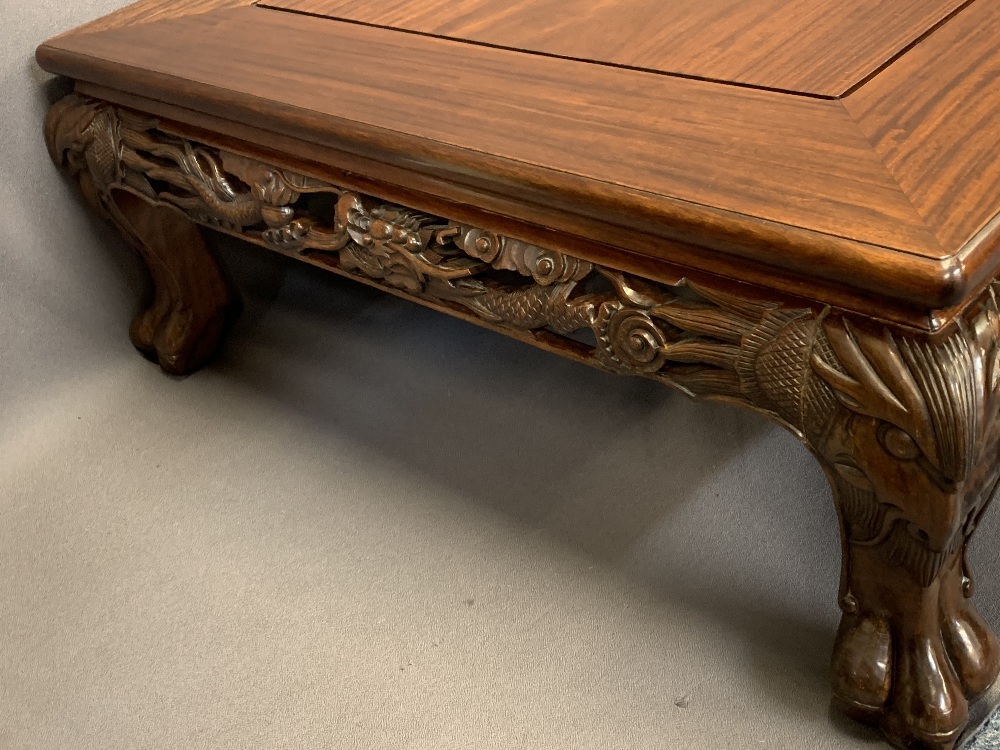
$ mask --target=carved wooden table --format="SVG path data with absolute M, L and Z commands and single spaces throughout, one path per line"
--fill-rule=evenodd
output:
M 190 373 L 212 355 L 233 315 L 234 296 L 195 225 L 221 230 L 592 365 L 653 378 L 697 397 L 719 399 L 764 413 L 803 440 L 822 464 L 833 486 L 843 538 L 840 626 L 831 667 L 834 698 L 850 715 L 880 726 L 899 746 L 951 748 L 984 713 L 1000 666 L 997 640 L 974 609 L 966 548 L 997 484 L 1000 395 L 1000 219 L 1000 5 L 990 0 L 677 0 L 446 0 L 277 0 L 254 6 L 243 0 L 147 0 L 42 45 L 37 56 L 44 69 L 76 79 L 76 92 L 53 106 L 45 128 L 51 155 L 147 260 L 156 297 L 131 326 L 135 345 L 171 373 Z

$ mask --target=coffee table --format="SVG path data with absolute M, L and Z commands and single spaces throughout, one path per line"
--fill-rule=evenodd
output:
M 146 0 L 41 45 L 41 67 L 76 80 L 74 93 L 52 106 L 45 128 L 50 154 L 147 260 L 156 296 L 131 325 L 132 342 L 169 373 L 190 373 L 213 355 L 234 315 L 236 296 L 202 237 L 200 226 L 222 231 L 596 367 L 653 378 L 696 397 L 720 400 L 757 411 L 786 427 L 811 449 L 831 480 L 843 541 L 839 628 L 831 670 L 835 702 L 854 718 L 879 725 L 898 747 L 952 748 L 994 706 L 1000 653 L 996 638 L 974 609 L 967 548 L 1000 477 L 1000 6 L 989 0 L 676 0 L 393 0 Z

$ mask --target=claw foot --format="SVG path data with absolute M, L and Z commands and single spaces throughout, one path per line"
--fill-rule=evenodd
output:
M 888 583 L 881 577 L 871 576 L 857 584 L 864 589 L 859 599 L 853 593 L 838 633 L 833 660 L 833 690 L 836 704 L 848 715 L 865 723 L 879 724 L 889 739 L 899 747 L 932 750 L 952 750 L 969 723 L 969 703 L 990 687 L 997 678 L 1000 655 L 997 640 L 962 594 L 961 557 L 959 553 L 939 579 L 925 588 L 913 581 Z M 859 558 L 856 563 L 876 562 Z M 864 601 L 870 602 L 868 609 L 862 609 Z
M 178 305 L 164 309 L 164 305 L 155 302 L 152 306 L 140 312 L 133 321 L 130 331 L 130 337 L 135 348 L 148 359 L 159 364 L 165 372 L 175 375 L 189 374 L 206 363 L 218 349 L 228 327 L 231 316 L 227 307 L 219 308 L 207 315 L 198 316 L 194 310 Z

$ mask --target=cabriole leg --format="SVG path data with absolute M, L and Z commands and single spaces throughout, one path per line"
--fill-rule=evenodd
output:
M 997 480 L 997 320 L 995 300 L 991 295 L 977 314 L 952 333 L 936 339 L 915 340 L 878 326 L 835 322 L 824 326 L 829 347 L 813 366 L 843 406 L 813 442 L 827 463 L 842 523 L 845 561 L 840 605 L 844 613 L 835 646 L 832 674 L 835 701 L 851 716 L 879 725 L 899 747 L 951 748 L 969 722 L 969 703 L 990 688 L 1000 670 L 1000 650 L 994 635 L 970 604 L 973 586 L 966 553 L 971 537 L 992 496 Z
M 235 296 L 194 221 L 179 208 L 156 200 L 152 182 L 162 177 L 155 162 L 129 168 L 122 159 L 122 130 L 112 109 L 72 95 L 55 104 L 46 121 L 46 137 L 52 159 L 78 180 L 90 204 L 115 224 L 132 247 L 141 254 L 152 276 L 154 291 L 153 303 L 137 315 L 131 327 L 131 339 L 136 347 L 170 374 L 185 375 L 199 368 L 214 354 L 234 316 Z
M 833 699 L 845 713 L 861 721 L 880 725 L 890 740 L 901 747 L 951 748 L 969 720 L 969 702 L 984 693 L 998 674 L 998 645 L 995 637 L 966 597 L 971 593 L 963 560 L 965 542 L 946 556 L 913 547 L 926 543 L 916 530 L 903 524 L 881 544 L 862 539 L 849 541 L 845 591 L 840 604 L 844 612 L 835 645 L 832 665 Z M 916 535 L 915 541 L 903 540 L 902 535 Z M 856 528 L 857 524 L 847 520 L 848 528 Z
M 168 207 L 152 205 L 128 192 L 118 191 L 112 196 L 110 210 L 115 223 L 144 259 L 153 279 L 154 295 L 152 304 L 136 316 L 131 326 L 130 337 L 137 349 L 168 373 L 182 375 L 198 369 L 216 352 L 231 321 L 234 297 L 226 280 L 205 243 L 199 228 L 177 211 Z
M 995 284 L 945 331 L 935 335 L 919 335 L 832 310 L 752 309 L 742 302 L 711 293 L 718 308 L 700 307 L 699 314 L 715 314 L 714 331 L 738 330 L 738 347 L 732 368 L 737 375 L 737 388 L 706 382 L 703 371 L 687 386 L 698 395 L 740 397 L 784 423 L 815 452 L 830 477 L 841 521 L 844 559 L 840 598 L 843 614 L 832 662 L 834 701 L 853 717 L 879 726 L 898 747 L 950 750 L 970 724 L 970 703 L 988 691 L 1000 671 L 1000 652 L 996 638 L 971 605 L 973 586 L 965 552 L 996 488 L 1000 463 L 1000 317 Z M 701 347 L 719 335 L 698 321 Z M 673 378 L 689 377 L 680 367 Z

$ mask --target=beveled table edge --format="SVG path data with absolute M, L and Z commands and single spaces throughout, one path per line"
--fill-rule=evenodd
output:
M 118 65 L 60 47 L 61 39 L 83 37 L 125 25 L 155 23 L 161 19 L 248 9 L 254 4 L 245 0 L 142 0 L 111 15 L 45 42 L 37 50 L 37 60 L 46 69 L 94 87 L 92 94 L 194 125 L 210 117 L 219 133 L 242 129 L 241 139 L 264 146 L 279 134 L 299 141 L 287 151 L 321 164 L 329 150 L 368 156 L 369 165 L 381 160 L 386 167 L 400 166 L 398 188 L 409 189 L 423 176 L 436 183 L 433 197 L 453 203 L 489 205 L 498 216 L 574 238 L 595 261 L 615 260 L 638 271 L 659 263 L 774 288 L 777 292 L 810 298 L 922 330 L 934 331 L 946 326 L 1000 270 L 1000 212 L 957 249 L 938 258 L 896 247 L 865 242 L 667 195 L 651 193 L 380 128 L 317 113 L 154 72 Z

